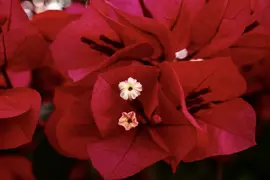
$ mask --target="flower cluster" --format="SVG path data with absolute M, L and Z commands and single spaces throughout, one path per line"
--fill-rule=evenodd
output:
M 163 161 L 170 165 L 174 173 L 180 162 L 191 162 L 215 156 L 233 154 L 255 146 L 256 112 L 260 119 L 270 119 L 268 100 L 259 97 L 269 97 L 270 42 L 269 7 L 261 1 L 247 0 L 196 0 L 170 0 L 166 1 L 146 0 L 137 1 L 99 0 L 84 3 L 60 0 L 43 1 L 37 0 L 19 2 L 18 0 L 0 1 L 0 117 L 2 125 L 0 127 L 0 153 L 0 169 L 6 179 L 18 178 L 28 180 L 36 178 L 32 175 L 30 162 L 21 156 L 21 151 L 37 155 L 45 140 L 62 156 L 84 161 L 89 161 L 104 179 L 123 179 L 136 174 L 159 161 Z M 250 97 L 256 97 L 256 103 L 244 101 Z M 76 179 L 76 167 L 70 175 L 70 179 Z M 14 167 L 18 162 L 23 167 L 20 172 Z M 5 169 L 1 164 L 11 164 Z M 85 164 L 77 163 L 84 169 Z M 20 155 L 9 154 L 14 151 Z M 45 134 L 40 141 L 40 135 Z

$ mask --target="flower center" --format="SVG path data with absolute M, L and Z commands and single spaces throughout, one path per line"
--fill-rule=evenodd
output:
M 127 131 L 138 126 L 139 122 L 137 121 L 136 114 L 136 113 L 132 111 L 130 112 L 123 112 L 121 117 L 119 118 L 118 125 L 119 125 L 125 128 L 126 132 Z
M 131 77 L 130 76 L 127 80 L 123 81 L 121 81 L 118 85 L 120 92 L 120 97 L 124 99 L 125 100 L 134 100 L 140 95 L 142 90 L 142 86 L 141 83 Z
M 132 123 L 132 121 L 129 117 L 127 120 L 128 123 Z

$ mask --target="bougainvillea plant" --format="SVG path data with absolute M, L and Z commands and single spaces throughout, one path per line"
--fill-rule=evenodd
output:
M 115 0 L 93 0 L 89 1 L 71 0 L 0 0 L 0 120 L 0 177 L 4 180 L 46 180 L 135 179 L 153 180 L 166 179 L 261 179 L 269 176 L 263 174 L 265 166 L 270 160 L 267 156 L 267 138 L 269 114 L 270 31 L 269 21 L 270 3 L 266 0 L 131 0 L 127 1 Z

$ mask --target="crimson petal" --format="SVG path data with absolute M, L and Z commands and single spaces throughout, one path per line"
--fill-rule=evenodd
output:
M 88 7 L 82 17 L 78 20 L 74 21 L 61 30 L 58 34 L 55 41 L 52 43 L 51 48 L 53 56 L 55 59 L 55 63 L 59 69 L 67 70 L 72 69 L 76 69 L 94 66 L 105 60 L 109 58 L 107 55 L 102 54 L 98 51 L 92 49 L 87 45 L 80 41 L 82 37 L 95 41 L 100 44 L 105 45 L 104 42 L 100 41 L 100 35 L 104 35 L 111 39 L 115 41 L 119 41 L 118 37 L 114 31 L 110 27 L 103 18 L 93 7 Z
M 146 9 L 147 8 L 149 10 L 154 19 L 160 22 L 168 27 L 169 30 L 171 28 L 175 22 L 179 11 L 181 6 L 182 0 L 176 0 L 160 1 L 158 2 L 154 0 L 143 0 Z
M 234 43 L 242 34 L 247 26 L 251 17 L 250 12 L 250 2 L 245 0 L 240 1 L 236 1 L 230 0 L 227 6 L 227 8 L 215 37 L 211 40 L 210 44 L 208 45 L 204 48 L 197 54 L 195 58 L 200 58 L 209 57 L 213 56 L 214 53 L 219 52 L 218 51 L 228 47 Z
M 118 136 L 94 143 L 89 143 L 88 148 L 88 152 L 93 165 L 100 173 L 105 179 L 122 179 L 135 174 L 147 167 L 167 157 L 168 154 L 163 150 L 158 147 L 155 143 L 153 143 L 146 129 L 137 130 L 135 131 L 130 131 Z
M 1 179 L 6 180 L 13 180 L 17 178 L 21 179 L 22 180 L 33 180 L 35 179 L 33 174 L 32 172 L 32 168 L 31 163 L 29 160 L 22 156 L 18 156 L 14 155 L 12 156 L 1 156 L 0 159 L 0 167 Z
M 82 80 L 78 82 L 67 85 L 57 88 L 56 88 L 53 101 L 55 106 L 55 110 L 50 117 L 46 124 L 44 132 L 51 145 L 60 153 L 66 156 L 71 157 L 76 157 L 80 159 L 84 159 L 88 157 L 85 153 L 85 148 L 83 148 L 83 144 L 76 145 L 77 151 L 73 151 L 75 150 L 70 148 L 69 143 L 75 141 L 66 141 L 66 137 L 76 140 L 79 134 L 77 134 L 71 131 L 71 124 L 74 123 L 74 128 L 79 127 L 80 129 L 80 121 L 88 120 L 90 126 L 92 122 L 90 118 L 89 119 L 75 118 L 71 119 L 69 116 L 73 116 L 77 115 L 75 111 L 79 110 L 78 102 L 82 99 L 81 95 L 86 93 L 91 94 L 91 89 L 95 80 L 95 76 L 88 76 Z M 88 134 L 87 133 L 81 134 L 83 139 L 88 139 L 84 137 Z M 69 129 L 62 129 L 61 124 L 62 124 Z M 83 114 L 77 114 L 82 117 L 86 117 L 85 113 Z M 89 99 L 85 98 L 83 102 L 87 101 Z M 73 122 L 73 120 L 78 120 L 78 122 Z M 85 107 L 82 106 L 83 111 Z M 87 108 L 88 106 L 84 104 Z M 69 112 L 74 112 L 73 114 Z M 69 135 L 74 135 L 74 137 L 72 136 Z M 84 126 L 87 128 L 88 126 Z
M 215 33 L 219 26 L 226 9 L 228 2 L 228 0 L 217 0 L 213 1 L 209 1 L 196 16 L 193 21 L 192 25 L 191 26 L 191 43 L 197 45 L 199 49 L 205 45 L 210 42 L 210 40 L 214 37 Z
M 172 26 L 171 29 L 173 41 L 175 41 L 175 52 L 176 52 L 185 48 L 187 48 L 188 44 L 190 40 L 190 32 L 191 24 L 194 18 L 200 10 L 204 7 L 205 3 L 205 1 L 203 0 L 182 0 L 181 6 L 176 20 Z
M 201 111 L 196 115 L 199 122 L 206 125 L 206 132 L 198 131 L 197 138 L 198 136 L 198 142 L 195 148 L 185 157 L 185 161 L 193 161 L 202 159 L 207 157 L 221 155 L 226 155 L 235 153 L 246 149 L 251 147 L 255 145 L 255 138 L 256 116 L 254 111 L 248 103 L 239 98 L 218 105 L 214 105 L 210 110 Z
M 123 12 L 119 10 L 115 10 L 119 16 L 123 18 L 134 26 L 142 31 L 147 33 L 151 35 L 158 40 L 160 44 L 163 51 L 164 56 L 166 60 L 173 60 L 175 55 L 172 46 L 173 48 L 173 43 L 171 40 L 171 35 L 168 29 L 164 25 L 157 22 L 151 19 L 137 16 L 133 16 L 129 14 Z
M 107 3 L 113 6 L 114 7 L 115 7 L 128 13 L 139 16 L 143 15 L 143 14 L 140 4 L 140 0 L 127 1 L 125 0 L 108 0 Z
M 34 16 L 33 17 L 31 21 L 32 24 L 38 28 L 41 33 L 46 39 L 50 41 L 54 41 L 57 35 L 60 31 L 62 29 L 68 24 L 77 19 L 81 16 L 77 15 L 74 15 L 66 13 L 63 11 L 54 11 L 50 10 L 52 11 L 46 11 L 43 13 L 38 14 Z
M 2 109 L 7 109 L 14 108 L 14 113 L 1 114 L 3 117 L 0 116 L 2 125 L 1 124 L 0 137 L 0 149 L 7 149 L 14 148 L 27 143 L 31 141 L 38 122 L 41 100 L 40 95 L 36 91 L 26 88 L 17 88 L 8 90 L 0 95 L 1 96 L 6 96 L 5 101 L 3 101 L 3 105 Z M 15 105 L 14 102 L 18 102 Z M 16 110 L 17 107 L 20 110 Z M 3 106 L 6 104 L 6 107 Z M 26 106 L 23 108 L 21 107 Z
M 97 141 L 100 139 L 100 135 L 96 126 L 93 121 L 93 118 L 90 113 L 88 105 L 89 101 L 89 96 L 90 92 L 89 91 L 71 105 L 70 109 L 66 111 L 60 119 L 56 127 L 56 135 L 58 139 L 60 147 L 65 151 L 72 155 L 74 157 L 81 159 L 88 159 L 87 148 L 88 143 Z
M 213 59 L 196 62 L 175 62 L 169 63 L 176 73 L 178 78 L 182 85 L 186 96 L 190 94 L 190 93 L 194 91 L 198 91 L 201 89 L 208 88 L 212 91 L 204 96 L 205 101 L 213 101 L 218 100 L 222 101 L 236 97 L 241 96 L 246 90 L 246 84 L 244 79 L 238 71 L 238 70 L 229 58 L 215 58 Z

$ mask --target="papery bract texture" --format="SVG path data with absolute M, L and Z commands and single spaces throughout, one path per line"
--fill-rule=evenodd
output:
M 6 21 L 1 27 L 2 32 L 0 36 L 3 42 L 0 46 L 0 50 L 1 54 L 0 58 L 0 62 L 3 63 L 5 58 L 3 55 L 5 53 L 8 60 L 7 65 L 8 68 L 17 71 L 33 69 L 41 66 L 45 63 L 43 58 L 46 54 L 48 50 L 48 45 L 35 27 L 31 25 L 28 18 L 21 7 L 18 0 L 11 0 L 9 1 L 1 1 L 0 11 L 6 10 Z
M 239 98 L 246 90 L 246 83 L 229 58 L 218 58 L 200 62 L 178 62 L 172 63 L 164 62 L 157 66 L 144 65 L 140 62 L 132 60 L 124 60 L 108 66 L 87 75 L 81 80 L 59 88 L 54 100 L 56 106 L 56 110 L 47 125 L 46 132 L 53 145 L 62 153 L 68 156 L 83 159 L 90 158 L 94 166 L 105 179 L 115 179 L 124 178 L 132 175 L 160 160 L 165 160 L 175 169 L 181 160 L 192 161 L 216 155 L 232 154 L 255 145 L 254 137 L 255 127 L 255 114 L 251 107 L 245 102 Z M 130 77 L 134 78 L 142 84 L 143 90 L 141 95 L 132 102 L 126 101 L 120 97 L 120 92 L 117 85 Z M 128 131 L 117 124 L 122 112 L 135 112 L 139 122 L 139 126 Z M 107 159 L 111 159 L 106 164 L 102 163 Z M 171 79 L 170 83 L 165 79 Z M 227 74 L 228 70 L 232 73 Z M 231 118 L 230 122 L 226 121 Z M 241 125 L 243 122 L 246 126 Z
M 73 15 L 66 13 L 62 11 L 56 11 L 51 10 L 53 11 L 46 11 L 46 12 L 35 15 L 31 21 L 32 24 L 37 27 L 37 28 L 47 41 L 52 42 L 56 39 L 57 34 L 66 26 L 73 21 L 79 18 L 81 16 L 79 15 Z
M 41 101 L 40 95 L 36 91 L 26 88 L 16 88 L 8 90 L 1 90 L 0 95 L 1 102 L 0 112 L 1 110 L 0 117 L 1 121 L 0 140 L 0 149 L 6 149 L 15 148 L 26 143 L 31 142 L 39 117 L 39 112 Z
M 235 57 L 240 53 L 234 54 L 232 49 L 235 44 L 245 40 L 245 31 L 250 22 L 250 2 L 221 1 L 199 2 L 193 11 L 191 7 L 194 1 L 173 1 L 154 7 L 154 1 L 133 1 L 135 2 L 93 0 L 91 5 L 85 11 L 80 18 L 70 23 L 57 33 L 56 38 L 51 47 L 57 69 L 71 79 L 56 89 L 54 98 L 55 110 L 46 125 L 45 132 L 50 142 L 58 152 L 66 156 L 84 160 L 90 159 L 93 165 L 105 179 L 122 179 L 128 177 L 161 160 L 166 161 L 175 170 L 180 161 L 194 161 L 213 156 L 232 154 L 246 149 L 255 145 L 255 127 L 256 121 L 255 112 L 247 102 L 240 98 L 245 93 L 247 89 L 245 80 L 237 70 L 242 66 L 234 66 L 243 63 Z M 185 47 L 188 54 L 181 60 L 175 58 L 175 53 Z M 128 98 L 124 98 L 123 90 L 138 90 Z M 129 87 L 124 86 L 130 81 L 136 82 Z M 134 6 L 131 13 L 126 11 Z M 209 21 L 209 17 L 214 17 L 213 22 Z M 185 23 L 182 31 L 181 23 Z M 130 127 L 126 123 L 134 123 Z
M 10 155 L 2 156 L 4 155 L 0 156 L 0 169 L 1 179 L 4 180 L 12 180 L 16 179 L 27 180 L 35 180 L 35 178 L 32 172 L 31 162 L 23 156 Z
M 104 35 L 113 40 L 119 40 L 115 32 L 111 30 L 109 26 L 97 11 L 93 8 L 89 7 L 84 13 L 81 18 L 66 26 L 58 35 L 56 39 L 53 43 L 51 47 L 52 53 L 55 60 L 56 66 L 63 71 L 74 69 L 93 67 L 109 57 L 105 54 L 92 49 L 90 44 L 84 43 L 81 39 L 83 37 L 96 42 L 94 44 L 106 45 L 100 39 L 100 35 Z
M 255 135 L 256 117 L 254 111 L 250 105 L 238 97 L 244 93 L 246 89 L 245 81 L 229 58 L 218 58 L 205 61 L 195 62 L 171 63 L 171 67 L 175 72 L 181 83 L 186 96 L 186 104 L 189 112 L 206 131 L 197 131 L 197 147 L 189 153 L 185 160 L 188 161 L 192 161 L 205 158 L 210 156 L 230 154 L 246 149 L 255 145 Z

